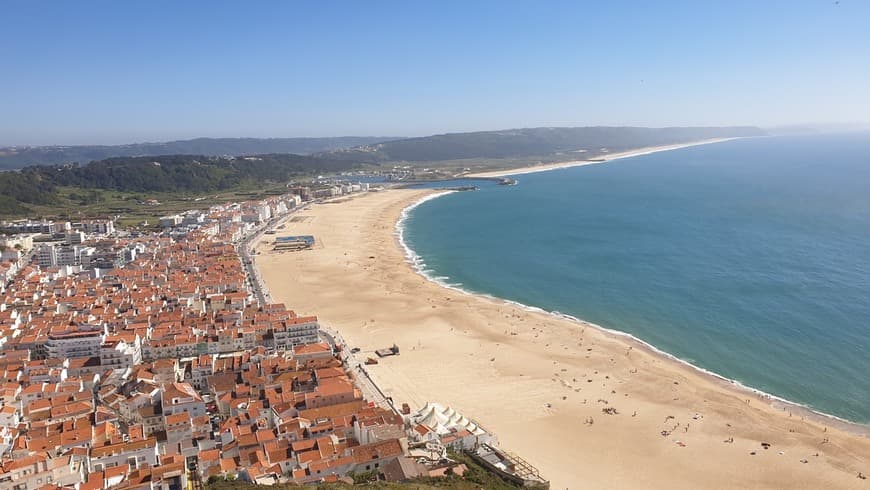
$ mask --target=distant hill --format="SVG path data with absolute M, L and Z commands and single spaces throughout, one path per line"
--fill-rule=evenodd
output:
M 552 155 L 583 150 L 592 155 L 603 147 L 612 151 L 722 137 L 753 136 L 766 135 L 765 131 L 755 127 L 692 127 L 652 128 L 630 127 L 579 127 L 575 128 L 531 128 L 462 133 L 454 133 L 412 138 L 367 137 L 297 138 L 202 138 L 161 143 L 144 143 L 110 146 L 53 146 L 0 148 L 0 170 L 18 169 L 36 165 L 83 164 L 108 158 L 169 155 L 232 156 L 264 154 L 278 154 L 317 155 L 323 158 L 376 163 L 394 161 L 429 162 L 482 158 L 517 158 Z
M 85 165 L 31 166 L 16 171 L 0 172 L 0 215 L 18 215 L 26 213 L 31 205 L 54 205 L 59 203 L 58 187 L 72 187 L 82 189 L 151 193 L 201 193 L 234 189 L 247 185 L 261 186 L 270 182 L 285 182 L 298 177 L 324 173 L 334 173 L 356 168 L 358 164 L 345 160 L 331 160 L 309 156 L 288 154 L 268 154 L 243 157 L 220 157 L 197 155 L 170 155 L 139 157 L 117 157 L 89 163 Z
M 538 128 L 447 134 L 379 142 L 377 138 L 257 139 L 205 139 L 155 144 L 129 145 L 114 147 L 47 147 L 30 149 L 0 158 L 9 160 L 41 157 L 42 165 L 31 165 L 14 172 L 0 172 L 0 215 L 26 214 L 31 206 L 59 205 L 58 187 L 131 192 L 203 193 L 261 184 L 265 182 L 282 182 L 306 175 L 332 173 L 353 169 L 367 163 L 376 164 L 392 162 L 426 162 L 436 165 L 458 160 L 489 159 L 486 165 L 512 165 L 519 161 L 535 158 L 562 159 L 589 158 L 603 154 L 603 148 L 611 152 L 651 146 L 689 142 L 715 138 L 757 136 L 766 135 L 763 130 L 751 127 L 666 128 L 606 127 Z M 133 153 L 181 148 L 197 154 L 184 154 L 112 157 L 81 164 L 44 164 L 53 159 L 64 161 L 71 159 L 84 162 L 98 153 L 94 148 L 115 152 L 125 151 Z M 309 151 L 330 146 L 334 148 L 307 155 L 286 153 L 289 148 L 303 148 Z M 236 152 L 253 156 L 215 156 L 208 153 L 230 154 Z M 274 152 L 260 154 L 253 150 L 266 147 Z M 342 147 L 361 140 L 361 144 L 351 148 Z
M 427 162 L 481 158 L 511 158 L 552 155 L 557 153 L 587 150 L 589 154 L 596 154 L 603 148 L 613 151 L 718 138 L 756 136 L 767 135 L 762 129 L 754 127 L 681 127 L 659 128 L 623 127 L 579 127 L 575 128 L 532 128 L 463 133 L 454 133 L 381 142 L 350 149 L 329 152 L 330 157 L 376 162 L 396 161 Z
M 54 165 L 77 162 L 82 164 L 107 158 L 164 155 L 203 155 L 207 156 L 291 153 L 300 155 L 327 152 L 337 149 L 355 147 L 395 139 L 394 137 L 329 137 L 325 138 L 204 138 L 157 143 L 145 143 L 105 146 L 54 146 L 12 147 L 0 148 L 0 170 L 16 169 L 34 165 Z

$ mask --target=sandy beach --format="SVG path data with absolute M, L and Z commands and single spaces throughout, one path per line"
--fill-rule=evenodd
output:
M 579 160 L 529 166 L 512 169 L 471 173 L 464 177 L 484 177 L 488 178 L 510 176 L 547 171 L 580 166 L 602 163 L 623 158 L 645 155 L 663 151 L 672 150 L 694 146 L 717 143 L 736 139 L 740 138 L 716 138 L 687 143 L 647 147 L 620 152 L 610 153 L 598 156 L 594 159 L 590 160 Z
M 313 314 L 365 353 L 397 343 L 402 352 L 370 368 L 374 379 L 399 404 L 407 402 L 415 409 L 430 400 L 454 406 L 498 436 L 502 446 L 533 463 L 556 488 L 869 488 L 870 480 L 857 479 L 858 471 L 870 475 L 870 441 L 864 427 L 839 424 L 772 401 L 656 353 L 636 340 L 577 322 L 527 310 L 505 302 L 446 289 L 416 273 L 404 256 L 394 227 L 404 208 L 433 192 L 428 190 L 387 190 L 319 204 L 295 214 L 278 235 L 312 234 L 318 242 L 314 249 L 301 252 L 271 253 L 271 235 L 263 238 L 256 261 L 273 298 L 302 314 Z M 616 409 L 617 415 L 604 414 L 604 408 Z

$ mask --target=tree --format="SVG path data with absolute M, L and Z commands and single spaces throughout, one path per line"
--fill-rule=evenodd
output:
M 378 471 L 374 470 L 364 472 L 351 474 L 354 484 L 363 484 L 372 482 L 377 481 L 378 475 Z

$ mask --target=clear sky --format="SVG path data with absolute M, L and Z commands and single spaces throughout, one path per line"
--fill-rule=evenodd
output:
M 870 121 L 870 0 L 625 2 L 465 1 L 452 2 L 208 1 L 10 1 L 0 2 L 0 144 L 82 144 L 140 142 L 207 136 L 275 137 L 357 135 L 398 136 L 517 127 L 605 125 L 773 125 L 820 122 Z

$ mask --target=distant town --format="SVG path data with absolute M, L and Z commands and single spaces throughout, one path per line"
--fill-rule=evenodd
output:
M 112 489 L 195 489 L 214 481 L 237 480 L 259 484 L 394 481 L 462 475 L 473 465 L 517 486 L 547 487 L 546 481 L 522 459 L 499 448 L 496 436 L 457 410 L 434 401 L 416 410 L 383 394 L 366 372 L 366 365 L 380 361 L 362 356 L 314 316 L 299 316 L 287 305 L 273 302 L 255 267 L 253 244 L 287 225 L 295 211 L 327 200 L 381 189 L 366 183 L 336 183 L 332 185 L 290 185 L 286 193 L 259 200 L 222 204 L 158 218 L 159 229 L 131 231 L 118 229 L 114 218 L 61 221 L 27 219 L 0 223 L 0 369 L 0 490 L 23 490 L 60 487 L 79 490 Z M 274 253 L 299 253 L 316 244 L 317 236 L 274 239 Z M 400 346 L 385 346 L 378 356 L 399 355 Z

